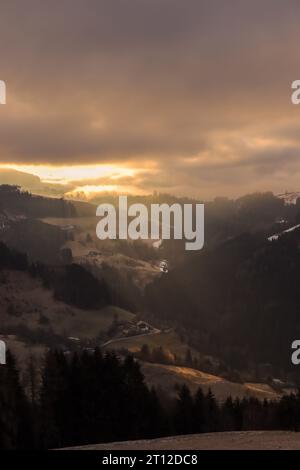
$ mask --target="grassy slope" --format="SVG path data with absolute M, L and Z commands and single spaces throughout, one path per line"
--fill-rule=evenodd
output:
M 186 383 L 193 394 L 200 386 L 206 393 L 210 387 L 218 400 L 222 401 L 230 395 L 234 397 L 238 397 L 253 396 L 262 399 L 278 399 L 279 395 L 272 388 L 265 384 L 254 383 L 241 384 L 228 381 L 220 377 L 190 368 L 167 365 L 142 363 L 142 371 L 145 376 L 147 383 L 151 386 L 158 386 L 172 395 L 176 395 L 176 385 Z
M 140 349 L 143 344 L 147 344 L 151 350 L 161 346 L 170 356 L 185 357 L 188 346 L 183 342 L 180 339 L 177 333 L 172 330 L 168 331 L 146 336 L 139 336 L 123 339 L 120 341 L 115 341 L 108 346 L 110 349 L 114 349 L 125 348 L 132 352 L 136 352 L 140 350 Z M 192 356 L 198 357 L 199 353 L 195 350 L 191 349 Z
M 205 392 L 210 387 L 218 399 L 222 400 L 231 395 L 235 397 L 242 397 L 250 395 L 262 399 L 275 399 L 280 396 L 269 385 L 258 383 L 253 383 L 241 384 L 228 381 L 218 376 L 209 374 L 192 368 L 169 365 L 146 363 L 142 363 L 142 371 L 149 385 L 159 387 L 170 395 L 176 395 L 176 385 L 186 383 L 193 393 L 200 386 Z M 108 349 L 120 349 L 125 348 L 132 352 L 138 352 L 143 344 L 147 344 L 151 350 L 156 347 L 162 346 L 171 358 L 175 355 L 178 357 L 185 357 L 187 345 L 181 341 L 178 335 L 174 331 L 170 331 L 146 336 L 138 336 L 114 341 L 105 347 Z M 192 355 L 198 357 L 199 353 L 192 349 Z
M 39 280 L 33 279 L 26 273 L 15 271 L 7 271 L 3 273 L 0 283 L 0 315 L 1 323 L 12 325 L 25 324 L 30 328 L 42 328 L 46 329 L 51 327 L 55 333 L 66 336 L 75 336 L 81 338 L 93 338 L 98 335 L 101 331 L 106 330 L 110 327 L 116 314 L 119 320 L 130 320 L 135 316 L 127 311 L 112 306 L 99 310 L 89 310 L 87 311 L 76 308 L 54 299 L 51 291 L 44 288 Z M 48 319 L 48 324 L 40 324 L 40 315 Z

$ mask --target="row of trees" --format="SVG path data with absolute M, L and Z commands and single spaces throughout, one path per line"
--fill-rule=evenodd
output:
M 0 269 L 6 269 L 27 270 L 28 268 L 28 260 L 26 255 L 10 249 L 2 242 L 0 242 Z
M 0 185 L 0 211 L 5 210 L 15 214 L 23 214 L 33 218 L 52 217 L 77 217 L 77 212 L 73 203 L 63 199 L 42 197 L 42 196 L 33 195 L 27 191 L 22 190 L 20 186 L 3 184 L 4 185 Z
M 63 266 L 51 266 L 41 263 L 34 263 L 30 264 L 26 255 L 10 248 L 4 243 L 0 242 L 0 271 L 4 269 L 11 269 L 28 271 L 32 277 L 41 279 L 45 288 L 52 289 L 55 298 L 69 304 L 85 309 L 100 307 L 107 305 L 111 300 L 111 296 L 109 288 L 107 284 L 104 280 L 98 280 L 95 276 L 82 266 L 77 264 L 70 264 Z
M 162 402 L 154 389 L 149 390 L 145 383 L 139 365 L 131 356 L 121 359 L 112 354 L 103 355 L 98 349 L 93 354 L 85 352 L 68 356 L 58 351 L 49 351 L 45 358 L 41 383 L 33 363 L 29 361 L 26 386 L 22 384 L 12 355 L 8 353 L 6 366 L 0 366 L 0 449 L 15 449 L 30 448 L 41 449 L 122 440 L 158 437 L 168 435 L 234 430 L 277 429 L 297 429 L 300 422 L 300 395 L 284 396 L 279 402 L 262 401 L 252 398 L 246 398 L 242 400 L 229 398 L 223 403 L 219 404 L 210 390 L 205 394 L 200 388 L 194 396 L 186 386 L 178 387 L 178 398 Z
M 143 361 L 153 363 L 174 365 L 187 367 L 200 370 L 206 372 L 212 373 L 216 372 L 216 366 L 214 367 L 209 358 L 201 359 L 194 354 L 193 356 L 191 349 L 187 347 L 184 354 L 180 355 L 176 354 L 161 346 L 150 348 L 148 344 L 144 343 L 138 351 L 134 353 L 135 357 Z M 234 378 L 234 381 L 240 381 L 238 374 L 231 373 L 231 378 Z M 222 371 L 223 376 L 228 375 L 228 371 L 226 369 L 224 364 Z M 120 349 L 120 352 L 124 354 L 128 354 L 128 349 Z

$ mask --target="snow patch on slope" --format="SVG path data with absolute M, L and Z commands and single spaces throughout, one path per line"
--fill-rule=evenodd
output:
M 300 227 L 300 224 L 298 224 L 283 231 L 279 233 L 273 235 L 269 237 L 268 236 L 268 241 L 271 241 L 278 240 L 279 237 L 285 233 L 291 232 Z

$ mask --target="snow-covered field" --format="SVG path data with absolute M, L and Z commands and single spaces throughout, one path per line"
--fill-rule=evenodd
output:
M 73 448 L 83 450 L 121 450 L 125 451 L 134 450 L 300 450 L 300 433 L 284 431 L 245 431 L 243 432 L 230 432 L 202 434 L 179 436 L 150 440 L 130 441 L 95 445 L 91 445 Z

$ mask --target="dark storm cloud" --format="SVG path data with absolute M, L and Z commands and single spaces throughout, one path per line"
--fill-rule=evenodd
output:
M 290 83 L 300 77 L 298 57 L 300 4 L 297 0 L 246 0 L 221 2 L 217 0 L 88 0 L 20 1 L 13 0 L 0 7 L 0 42 L 1 78 L 6 80 L 8 87 L 8 104 L 0 109 L 0 161 L 19 163 L 76 164 L 116 162 L 138 167 L 141 162 L 150 160 L 156 163 L 157 173 L 154 179 L 151 173 L 138 180 L 140 185 L 183 191 L 203 185 L 204 191 L 228 189 L 252 178 L 253 189 L 260 180 L 266 184 L 266 173 L 270 173 L 276 186 L 276 172 L 300 172 L 297 157 L 300 146 L 297 131 L 300 109 L 290 104 Z M 269 145 L 261 145 L 260 139 L 270 140 Z

